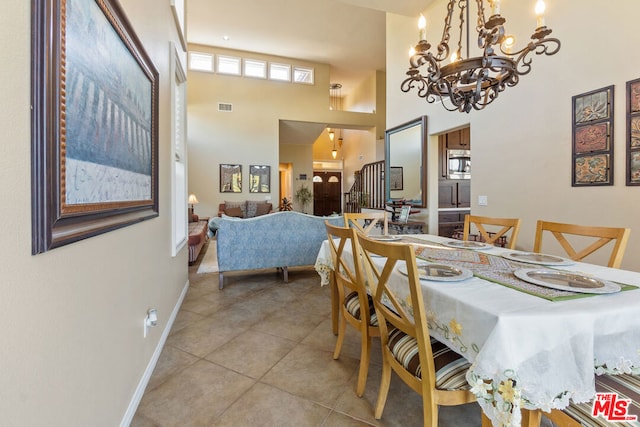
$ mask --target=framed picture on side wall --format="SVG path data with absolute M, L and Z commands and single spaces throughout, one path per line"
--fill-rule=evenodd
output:
M 250 165 L 249 180 L 249 193 L 270 193 L 270 166 L 264 165 Z
M 626 116 L 627 120 L 626 163 L 626 186 L 636 186 L 640 185 L 640 79 L 636 79 L 626 83 L 627 108 L 627 112 Z
M 613 185 L 613 126 L 614 86 L 608 86 L 603 88 L 574 96 L 572 102 L 572 187 L 582 186 Z
M 34 37 L 32 43 L 32 253 L 35 254 L 158 216 L 158 72 L 134 31 L 117 0 L 90 1 L 78 0 L 40 0 L 32 2 L 32 25 Z
M 389 174 L 390 190 L 403 190 L 403 167 L 390 167 Z
M 242 193 L 242 166 L 238 164 L 220 164 L 220 192 L 225 193 Z

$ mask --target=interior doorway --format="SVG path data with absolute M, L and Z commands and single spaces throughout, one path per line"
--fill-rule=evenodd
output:
M 313 184 L 313 193 L 314 197 L 313 206 L 313 215 L 324 216 L 342 212 L 341 204 L 342 184 L 342 172 L 314 171 Z

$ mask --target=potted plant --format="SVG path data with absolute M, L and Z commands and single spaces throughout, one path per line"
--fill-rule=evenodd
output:
M 294 195 L 294 200 L 300 204 L 303 213 L 305 213 L 305 207 L 313 200 L 313 196 L 309 188 L 304 185 L 302 185 L 296 192 Z

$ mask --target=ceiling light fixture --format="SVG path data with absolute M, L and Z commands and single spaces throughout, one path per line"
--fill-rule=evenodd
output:
M 488 22 L 484 17 L 484 0 L 477 0 L 477 20 L 478 46 L 482 51 L 482 55 L 477 57 L 469 57 L 469 0 L 449 0 L 442 38 L 435 54 L 429 51 L 431 45 L 426 40 L 426 19 L 421 15 L 419 22 L 419 40 L 410 59 L 410 67 L 406 74 L 410 76 L 401 83 L 401 91 L 407 92 L 416 87 L 418 96 L 430 103 L 442 101 L 444 109 L 469 113 L 472 109 L 481 110 L 496 99 L 501 91 L 518 84 L 520 76 L 528 74 L 531 70 L 531 54 L 552 56 L 560 50 L 560 40 L 546 37 L 553 31 L 545 25 L 544 11 L 545 7 L 543 0 L 537 0 L 535 11 L 537 18 L 537 27 L 531 37 L 531 41 L 521 50 L 513 51 L 514 37 L 506 34 L 503 24 L 507 21 L 500 14 L 500 0 L 488 0 L 492 10 Z M 449 44 L 452 17 L 456 4 L 460 11 L 458 19 L 460 32 L 457 47 L 453 52 Z M 462 38 L 466 14 L 466 59 L 462 55 Z M 422 76 L 420 68 L 424 66 L 426 75 Z M 500 55 L 493 49 L 499 45 Z
M 339 83 L 330 83 L 330 110 L 337 111 L 342 110 L 342 102 L 341 91 L 342 85 Z
M 333 148 L 331 152 L 333 159 L 336 159 L 337 157 L 337 150 L 335 144 L 335 133 L 331 128 L 327 129 L 329 130 L 328 135 L 330 140 L 333 144 Z

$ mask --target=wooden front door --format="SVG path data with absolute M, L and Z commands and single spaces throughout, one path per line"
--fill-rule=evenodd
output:
M 314 172 L 313 188 L 314 190 L 314 215 L 324 216 L 334 213 L 341 213 L 341 195 L 342 191 L 341 172 Z

